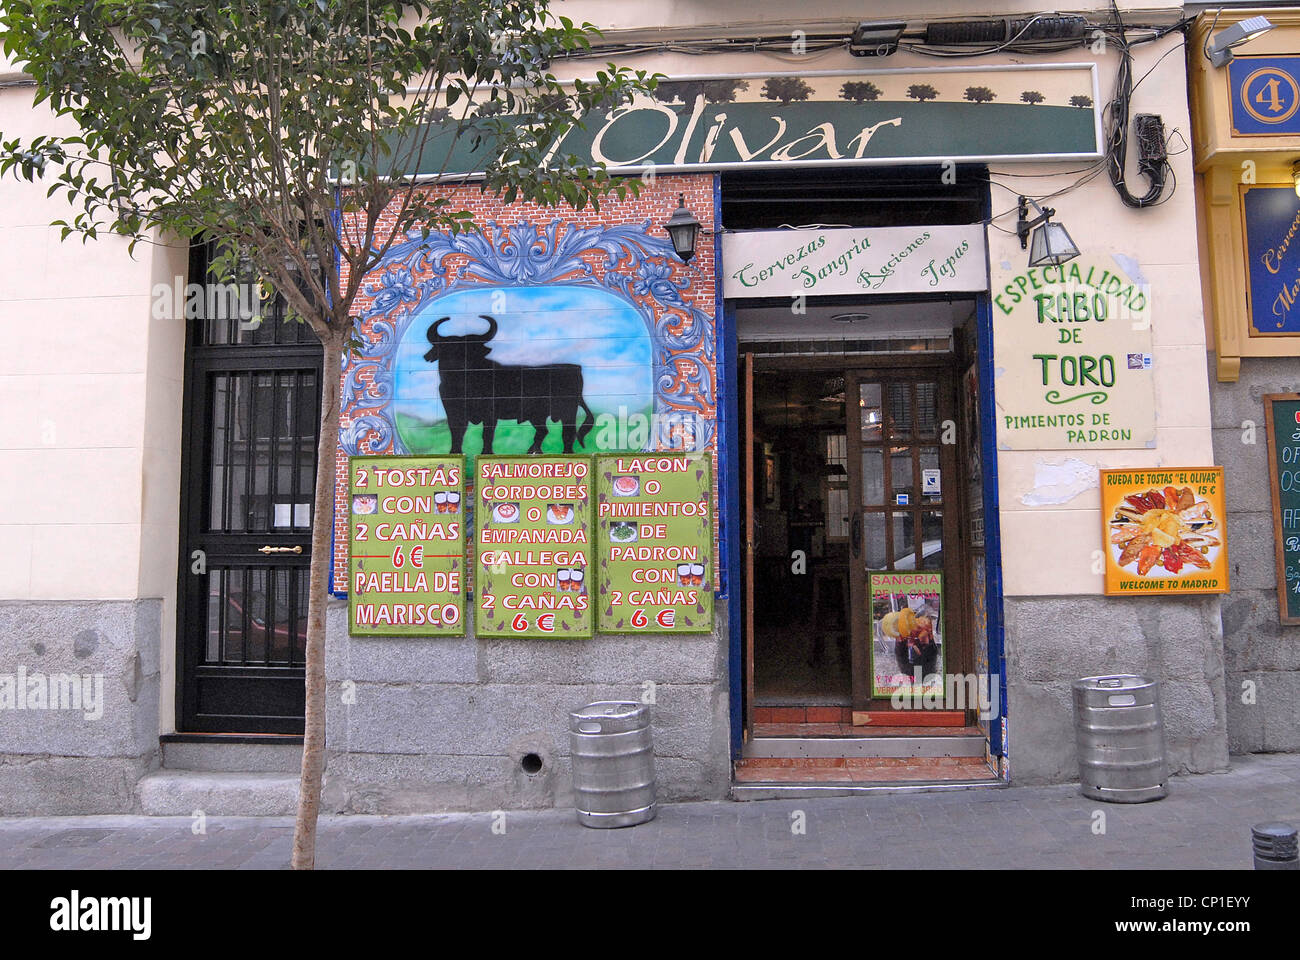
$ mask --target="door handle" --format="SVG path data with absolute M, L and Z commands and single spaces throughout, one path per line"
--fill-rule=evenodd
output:
M 265 545 L 259 549 L 259 552 L 266 554 L 279 553 L 285 553 L 302 554 L 303 548 L 300 544 L 293 547 L 281 546 L 277 547 L 275 546 Z
M 852 552 L 855 559 L 859 557 L 860 553 L 862 532 L 861 527 L 861 515 L 860 511 L 854 511 L 850 524 L 850 540 Z

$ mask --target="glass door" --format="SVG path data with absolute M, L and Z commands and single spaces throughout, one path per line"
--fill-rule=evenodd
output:
M 886 677 L 912 674 L 919 664 L 924 672 L 954 672 L 953 650 L 960 646 L 961 611 L 960 485 L 958 481 L 957 435 L 950 373 L 942 367 L 853 370 L 848 377 L 847 444 L 849 501 L 850 583 L 852 611 L 852 697 L 854 710 L 889 709 Z M 932 571 L 942 573 L 942 598 L 926 601 L 914 596 L 915 610 L 901 621 L 909 626 L 900 637 L 895 616 L 883 632 L 876 623 L 870 589 L 872 573 Z M 894 601 L 894 613 L 907 603 Z M 917 614 L 921 618 L 919 631 L 913 626 Z

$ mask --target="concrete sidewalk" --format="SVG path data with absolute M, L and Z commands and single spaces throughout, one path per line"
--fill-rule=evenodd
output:
M 323 868 L 1008 868 L 1027 867 L 1073 869 L 1186 868 L 1251 869 L 1250 825 L 1276 819 L 1300 825 L 1300 754 L 1234 757 L 1229 773 L 1176 778 L 1166 800 L 1140 805 L 1104 804 L 1081 797 L 1076 786 L 1030 787 L 790 801 L 684 803 L 663 806 L 652 823 L 617 831 L 580 827 L 569 810 L 389 817 L 325 817 L 321 821 L 317 864 Z M 194 833 L 194 819 L 183 817 L 104 816 L 0 819 L 0 868 L 285 868 L 289 858 L 293 822 L 285 818 L 214 818 L 206 821 L 204 834 Z

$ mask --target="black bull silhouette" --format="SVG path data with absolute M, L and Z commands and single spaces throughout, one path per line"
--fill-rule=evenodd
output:
M 548 419 L 561 423 L 564 453 L 572 453 L 576 442 L 581 443 L 594 426 L 594 415 L 583 399 L 583 374 L 581 365 L 564 363 L 527 366 L 501 364 L 488 358 L 488 343 L 496 334 L 499 326 L 493 316 L 479 315 L 490 324 L 486 333 L 457 336 L 441 336 L 437 329 L 451 318 L 445 316 L 429 326 L 426 336 L 432 348 L 423 355 L 426 361 L 439 364 L 439 391 L 451 433 L 451 454 L 461 454 L 464 435 L 469 423 L 483 423 L 483 453 L 493 453 L 494 430 L 501 420 L 532 423 L 535 431 L 529 453 L 538 454 L 548 433 Z M 577 423 L 579 407 L 587 414 L 580 428 Z

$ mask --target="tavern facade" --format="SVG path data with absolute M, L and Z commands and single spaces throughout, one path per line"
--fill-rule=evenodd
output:
M 41 314 L 0 374 L 14 417 L 3 444 L 6 553 L 0 564 L 0 674 L 103 675 L 99 712 L 5 710 L 0 728 L 0 813 L 191 812 L 202 779 L 207 813 L 290 813 L 297 783 L 313 483 L 319 468 L 335 477 L 324 809 L 373 814 L 571 804 L 567 711 L 593 700 L 651 702 L 662 798 L 739 799 L 1074 780 L 1071 680 L 1128 671 L 1161 680 L 1171 770 L 1222 771 L 1235 753 L 1300 747 L 1300 654 L 1285 590 L 1292 577 L 1279 470 L 1290 456 L 1283 423 L 1300 381 L 1289 329 L 1260 327 L 1258 290 L 1298 262 L 1288 245 L 1265 244 L 1279 271 L 1251 272 L 1252 242 L 1300 208 L 1275 190 L 1246 204 L 1238 188 L 1289 186 L 1300 138 L 1284 121 L 1300 14 L 1269 8 L 1275 29 L 1234 52 L 1257 71 L 1210 67 L 1202 41 L 1248 14 L 1120 5 L 1132 60 L 1127 174 L 1114 176 L 1102 107 L 1116 97 L 1122 38 L 1109 8 L 1062 17 L 1022 5 L 957 17 L 937 3 L 885 4 L 868 24 L 845 2 L 806 3 L 797 20 L 775 3 L 678 4 L 665 25 L 660 4 L 568 2 L 564 14 L 605 31 L 591 59 L 553 64 L 560 78 L 584 78 L 609 59 L 666 75 L 655 95 L 571 129 L 562 144 L 639 181 L 638 195 L 602 202 L 598 213 L 503 202 L 466 183 L 429 183 L 484 225 L 481 234 L 411 236 L 369 280 L 355 316 L 360 347 L 344 361 L 342 423 L 334 463 L 314 462 L 322 362 L 307 330 L 179 294 L 206 279 L 207 249 L 162 245 L 132 260 L 113 239 L 62 247 L 46 224 L 61 212 L 31 187 L 0 183 L 5 315 Z M 43 124 L 14 69 L 0 100 L 6 129 Z M 690 259 L 679 257 L 662 225 L 681 208 L 701 224 Z M 441 566 L 397 569 L 367 548 L 416 545 Z M 1232 126 L 1242 90 L 1265 93 L 1263 131 Z M 437 484 L 388 482 L 418 469 L 443 471 Z M 1237 182 L 1243 159 L 1257 164 L 1252 184 Z M 1100 470 L 1129 472 L 1109 492 Z

